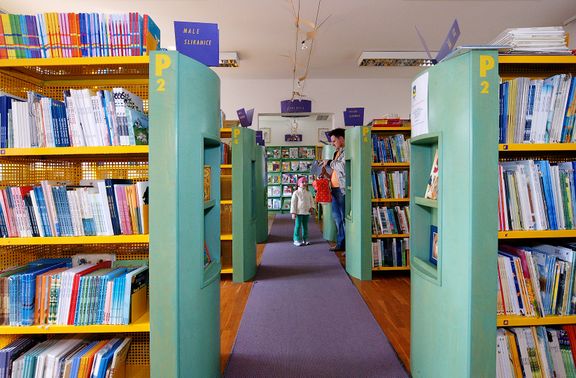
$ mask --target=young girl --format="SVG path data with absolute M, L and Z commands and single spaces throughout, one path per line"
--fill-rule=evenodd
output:
M 308 238 L 308 223 L 310 214 L 314 209 L 314 201 L 312 195 L 307 188 L 308 183 L 306 177 L 300 177 L 298 180 L 298 189 L 292 194 L 291 203 L 291 209 L 292 219 L 295 219 L 294 234 L 293 233 L 294 244 L 295 246 L 309 245 Z

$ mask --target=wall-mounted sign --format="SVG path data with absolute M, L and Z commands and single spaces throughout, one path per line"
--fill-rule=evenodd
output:
M 263 134 L 261 130 L 258 130 L 254 133 L 256 133 L 256 144 L 261 146 L 265 146 L 265 142 L 263 136 Z
M 252 125 L 254 109 L 253 108 L 246 111 L 243 107 L 242 109 L 237 110 L 237 113 L 240 123 L 242 127 L 247 127 Z
M 311 112 L 311 100 L 282 100 L 281 103 L 281 113 L 307 113 Z
M 303 138 L 302 134 L 285 134 L 285 142 L 302 142 Z
M 179 21 L 174 22 L 176 45 L 177 51 L 194 59 L 208 66 L 219 66 L 219 34 L 218 25 L 214 23 L 184 22 Z
M 344 122 L 345 126 L 362 126 L 364 121 L 364 108 L 362 107 L 358 107 L 356 108 L 346 108 L 346 111 L 342 112 L 344 113 Z

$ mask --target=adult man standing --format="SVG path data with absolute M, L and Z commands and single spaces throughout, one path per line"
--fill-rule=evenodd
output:
M 329 250 L 334 251 L 345 251 L 345 197 L 346 179 L 345 164 L 345 154 L 344 150 L 345 144 L 345 130 L 342 128 L 337 128 L 332 130 L 328 133 L 332 144 L 336 150 L 332 160 L 327 160 L 323 162 L 323 175 L 330 179 L 332 199 L 332 212 L 337 231 L 336 245 Z M 331 173 L 328 173 L 326 169 L 328 165 L 331 169 Z

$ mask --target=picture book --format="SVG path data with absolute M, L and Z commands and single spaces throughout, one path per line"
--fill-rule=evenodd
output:
M 439 178 L 438 159 L 438 150 L 436 149 L 431 170 L 429 179 L 424 197 L 430 199 L 437 200 Z

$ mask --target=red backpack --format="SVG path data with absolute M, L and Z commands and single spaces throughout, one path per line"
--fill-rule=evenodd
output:
M 312 184 L 316 192 L 316 196 L 315 201 L 318 203 L 331 203 L 332 197 L 331 199 L 330 182 L 327 178 L 320 178 L 315 180 L 314 180 Z

